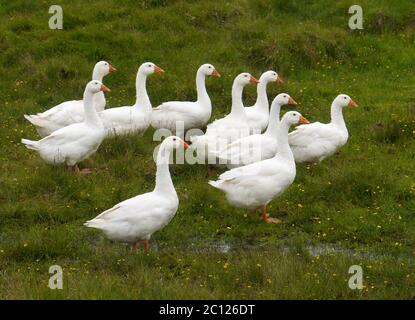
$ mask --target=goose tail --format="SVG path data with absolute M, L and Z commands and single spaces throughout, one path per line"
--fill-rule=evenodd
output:
M 26 139 L 21 139 L 21 142 L 29 149 L 34 150 L 38 150 L 38 145 L 37 147 L 38 141 L 34 141 Z
M 221 189 L 222 181 L 218 180 L 220 181 L 216 181 L 210 180 L 208 183 L 212 186 L 216 188 Z
M 102 227 L 102 223 L 101 223 L 102 221 L 101 220 L 97 220 L 93 219 L 94 220 L 89 220 L 84 223 L 83 225 L 87 227 L 99 229 L 103 228 Z
M 36 126 L 38 126 L 42 125 L 43 121 L 42 120 L 39 116 L 35 115 L 27 115 L 25 114 L 24 116 L 26 120 L 27 120 L 32 124 Z

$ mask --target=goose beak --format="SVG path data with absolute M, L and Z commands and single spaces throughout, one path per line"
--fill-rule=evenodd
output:
M 250 78 L 250 82 L 251 84 L 255 84 L 255 85 L 259 83 L 259 82 L 255 77 L 251 76 Z
M 310 122 L 304 117 L 302 116 L 301 115 L 298 123 L 301 124 L 309 124 Z
M 165 71 L 163 69 L 156 65 L 154 68 L 154 72 L 157 73 L 164 73 Z
M 212 74 L 210 74 L 214 77 L 221 77 L 221 76 L 217 70 L 213 70 Z
M 101 91 L 106 92 L 110 92 L 111 90 L 107 87 L 105 85 L 101 85 L 100 90 Z
M 109 65 L 109 71 L 110 73 L 118 71 L 117 70 L 117 69 L 111 65 Z
M 189 144 L 188 144 L 184 141 L 182 141 L 182 145 L 184 149 L 186 149 L 190 147 Z
M 277 83 L 282 84 L 284 83 L 284 80 L 283 79 L 279 74 L 276 80 Z
M 351 99 L 349 103 L 348 104 L 349 107 L 354 108 L 358 107 L 357 103 Z
M 297 105 L 297 103 L 294 99 L 290 97 L 288 101 L 288 105 Z

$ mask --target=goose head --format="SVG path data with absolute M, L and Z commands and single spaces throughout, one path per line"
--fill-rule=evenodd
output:
M 147 76 L 148 75 L 155 73 L 163 73 L 165 72 L 163 69 L 151 62 L 144 62 L 139 68 L 138 72 Z
M 243 87 L 248 84 L 250 83 L 255 85 L 259 83 L 259 81 L 249 73 L 240 73 L 234 80 L 234 84 Z
M 176 136 L 172 136 L 165 138 L 161 145 L 162 148 L 164 148 L 164 150 L 173 151 L 171 150 L 182 148 L 187 149 L 189 146 L 185 141 L 180 138 Z
M 299 124 L 309 124 L 309 121 L 298 112 L 296 111 L 290 111 L 286 113 L 285 114 L 280 122 L 288 125 L 289 126 Z
M 343 108 L 344 107 L 349 107 L 354 108 L 358 106 L 356 102 L 351 99 L 348 95 L 344 94 L 340 94 L 334 99 L 333 104 Z
M 263 81 L 267 83 L 270 82 L 276 82 L 281 84 L 285 82 L 284 81 L 278 73 L 272 70 L 270 70 L 265 72 L 261 75 L 261 76 L 259 80 L 260 82 L 264 82 Z
M 109 73 L 117 71 L 118 70 L 109 63 L 105 61 L 98 61 L 95 66 L 94 71 L 102 77 L 103 77 L 109 74 Z
M 277 103 L 282 106 L 283 105 L 297 105 L 297 102 L 287 94 L 285 93 L 281 93 L 276 96 L 273 102 L 273 103 Z
M 101 91 L 109 92 L 110 90 L 109 88 L 102 84 L 103 83 L 97 80 L 92 80 L 86 85 L 85 92 L 92 93 L 90 94 L 95 94 Z
M 220 75 L 217 71 L 213 65 L 209 64 L 204 64 L 199 68 L 198 72 L 201 72 L 203 75 L 208 76 L 220 77 Z

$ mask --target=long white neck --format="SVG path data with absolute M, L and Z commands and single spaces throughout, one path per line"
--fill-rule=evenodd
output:
M 160 146 L 157 156 L 157 163 L 156 182 L 155 191 L 162 192 L 172 193 L 176 194 L 176 193 L 171 177 L 169 170 L 169 162 L 171 151 L 166 149 L 164 146 Z
M 257 98 L 254 107 L 257 108 L 263 112 L 269 112 L 269 104 L 266 89 L 267 91 L 267 87 L 268 81 L 267 81 L 261 77 L 257 86 Z
M 236 82 L 234 82 L 232 88 L 232 100 L 231 115 L 239 117 L 246 118 L 246 116 L 243 104 L 242 97 L 243 89 L 243 85 L 240 84 Z
M 85 119 L 85 123 L 91 126 L 102 126 L 102 123 L 100 118 L 97 114 L 97 112 L 93 104 L 94 94 L 86 90 L 85 89 L 83 99 L 84 109 Z
M 290 126 L 284 119 L 280 123 L 278 128 L 277 139 L 278 151 L 275 157 L 281 157 L 293 163 L 294 163 L 294 157 L 291 149 L 288 142 L 288 133 Z
M 209 102 L 210 104 L 210 99 L 207 92 L 205 84 L 205 74 L 200 70 L 198 70 L 196 76 L 197 99 L 197 102 Z
M 342 107 L 333 102 L 331 106 L 331 123 L 335 125 L 340 129 L 344 130 L 347 132 L 346 124 L 345 124 L 342 112 Z
M 139 108 L 141 110 L 150 111 L 152 106 L 146 90 L 146 83 L 147 75 L 143 74 L 140 70 L 137 72 L 136 81 L 136 102 L 135 107 Z
M 101 91 L 95 94 L 93 99 L 95 108 L 96 108 L 97 112 L 103 111 L 105 107 L 106 103 L 106 101 L 105 96 L 103 91 Z M 92 76 L 92 80 L 97 80 L 101 82 L 103 82 L 103 78 L 105 76 L 96 68 L 94 68 Z
M 268 126 L 264 134 L 269 135 L 275 137 L 277 137 L 278 133 L 278 129 L 280 124 L 280 116 L 281 104 L 275 101 L 271 106 L 271 110 L 270 113 Z

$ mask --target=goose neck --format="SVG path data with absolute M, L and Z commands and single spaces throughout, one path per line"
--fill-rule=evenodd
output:
M 94 99 L 94 94 L 86 90 L 85 90 L 83 98 L 84 109 L 85 117 L 85 123 L 86 123 L 91 126 L 102 126 L 102 124 L 101 120 L 98 115 L 93 103 Z
M 158 151 L 156 164 L 157 164 L 156 178 L 156 182 L 155 191 L 162 192 L 172 193 L 176 194 L 176 193 L 171 177 L 169 169 L 169 164 L 171 151 L 167 149 L 162 145 Z
M 210 101 L 210 99 L 207 92 L 205 84 L 205 74 L 200 70 L 199 70 L 196 75 L 196 81 L 197 97 L 197 101 L 199 102 L 206 101 Z
M 257 86 L 257 97 L 256 102 L 254 106 L 263 111 L 269 112 L 268 111 L 269 105 L 268 101 L 267 92 L 266 93 L 268 81 L 265 80 L 260 78 L 259 82 Z
M 104 110 L 106 103 L 105 95 L 104 92 L 100 91 L 94 95 L 94 105 L 97 111 L 99 112 Z M 104 75 L 97 69 L 99 68 L 94 68 L 92 76 L 92 80 L 97 80 L 101 82 L 103 82 Z
M 334 101 L 331 106 L 331 123 L 332 123 L 341 129 L 347 130 L 346 127 L 343 116 L 342 110 L 343 108 L 335 103 Z
M 92 76 L 92 80 L 97 80 L 101 82 L 103 81 L 103 77 L 104 77 L 103 73 L 101 72 L 96 68 L 94 68 Z
M 281 104 L 277 102 L 274 102 L 271 107 L 268 126 L 264 134 L 270 135 L 274 137 L 278 136 L 278 130 L 280 123 L 280 114 Z
M 276 157 L 282 157 L 290 161 L 294 162 L 294 158 L 290 147 L 288 141 L 288 133 L 290 126 L 287 122 L 283 121 L 281 121 L 278 128 L 277 138 L 277 142 L 278 150 Z
M 245 112 L 242 99 L 243 87 L 244 86 L 238 83 L 234 83 L 232 87 L 232 100 L 231 115 L 239 116 L 243 117 L 245 116 Z
M 146 111 L 151 110 L 151 103 L 147 93 L 146 86 L 147 75 L 143 73 L 139 70 L 137 73 L 136 80 L 136 102 L 135 106 L 140 108 L 140 109 L 144 108 L 145 110 Z

